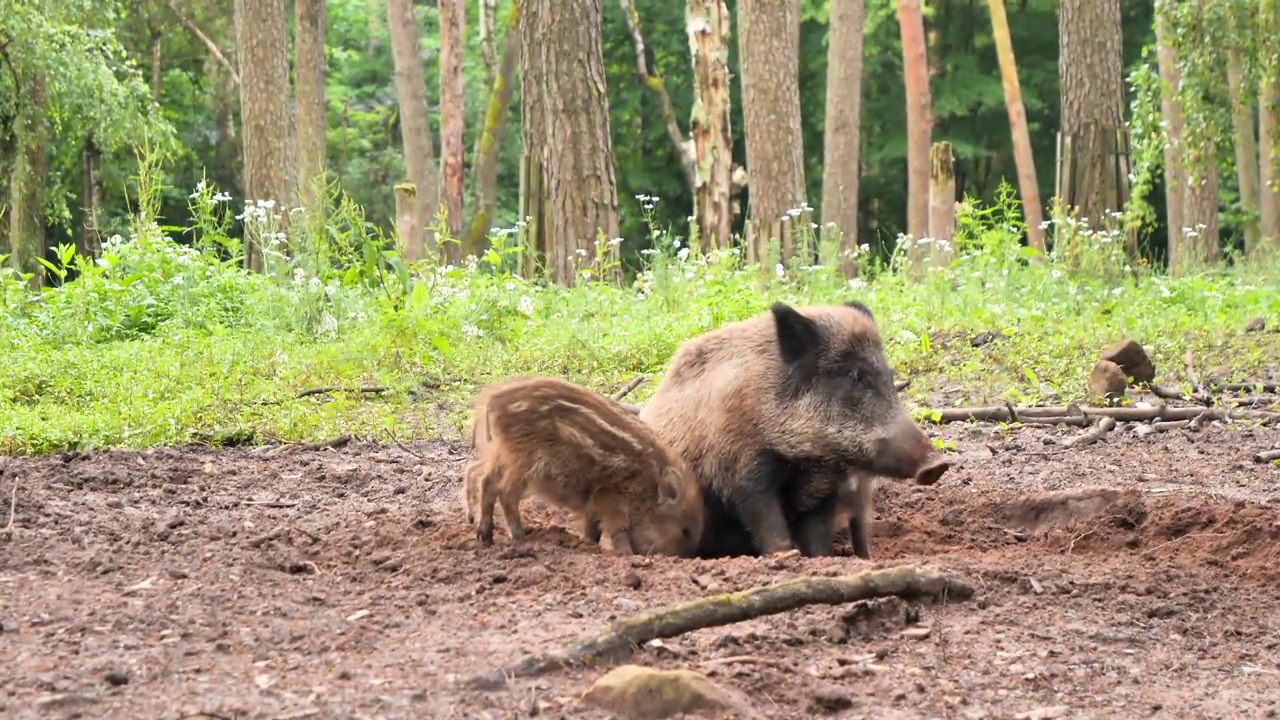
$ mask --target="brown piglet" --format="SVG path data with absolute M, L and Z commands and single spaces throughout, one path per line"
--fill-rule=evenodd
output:
M 554 378 L 530 376 L 510 379 L 485 387 L 477 398 L 473 434 L 477 455 L 467 467 L 463 488 L 469 515 L 476 515 L 476 534 L 482 544 L 492 544 L 494 504 L 500 505 L 510 534 L 515 541 L 525 538 L 518 503 L 530 492 L 579 515 L 583 535 L 593 541 L 608 537 L 616 552 L 693 556 L 700 540 L 704 514 L 700 488 L 682 458 L 667 447 L 650 427 L 616 403 L 574 383 Z

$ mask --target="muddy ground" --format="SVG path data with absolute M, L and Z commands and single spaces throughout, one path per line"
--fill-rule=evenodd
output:
M 845 555 L 825 559 L 633 560 L 608 555 L 566 531 L 564 517 L 526 500 L 528 545 L 514 549 L 500 527 L 494 548 L 481 549 L 464 526 L 458 492 L 465 448 L 442 442 L 340 448 L 175 449 L 0 460 L 0 518 L 7 520 L 11 489 L 17 485 L 10 540 L 0 542 L 0 714 L 5 717 L 180 718 L 610 718 L 577 698 L 603 670 L 566 671 L 485 693 L 453 690 L 449 680 L 498 667 L 532 651 L 556 648 L 612 619 L 665 603 L 810 574 L 831 574 L 905 562 L 931 563 L 973 579 L 980 595 L 967 603 L 820 607 L 702 631 L 642 649 L 635 663 L 696 669 L 752 698 L 763 717 L 918 718 L 1254 718 L 1280 715 L 1280 467 L 1251 462 L 1251 453 L 1280 446 L 1280 429 L 1225 426 L 1137 435 L 1122 428 L 1101 444 L 1066 452 L 1055 441 L 1079 429 L 996 430 L 992 425 L 949 425 L 935 432 L 955 444 L 958 466 L 932 489 L 881 482 L 872 540 L 873 564 Z M 1044 494 L 1090 488 L 1121 491 L 1068 502 Z M 914 617 L 930 631 L 902 634 Z

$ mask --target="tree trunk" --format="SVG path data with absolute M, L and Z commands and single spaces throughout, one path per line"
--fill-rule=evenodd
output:
M 687 141 L 679 127 L 675 114 L 673 104 L 662 77 L 650 74 L 645 53 L 645 45 L 639 17 L 632 0 L 618 0 L 632 42 L 637 73 L 642 84 L 655 94 L 663 119 L 663 123 L 680 163 L 689 190 L 692 194 L 696 187 L 696 174 L 694 153 L 691 144 Z
M 747 260 L 759 262 L 765 261 L 770 241 L 778 238 L 782 259 L 787 260 L 796 252 L 789 232 L 783 237 L 781 217 L 789 214 L 799 223 L 809 223 L 805 193 L 803 142 L 799 93 L 799 21 L 797 0 L 740 0 L 738 26 L 740 67 L 747 166 L 751 179 L 749 190 L 749 223 L 747 231 Z
M 577 283 L 581 271 L 594 262 L 598 232 L 610 240 L 618 235 L 617 197 L 601 42 L 602 0 L 526 0 L 519 17 L 523 75 L 524 147 L 540 160 L 549 204 L 546 232 L 554 282 L 568 287 Z
M 1071 141 L 1063 146 L 1070 147 L 1074 181 L 1072 185 L 1080 194 L 1073 199 L 1080 213 L 1095 230 L 1103 228 L 1109 212 L 1121 211 L 1120 198 L 1127 197 L 1127 188 L 1117 185 L 1128 182 L 1127 173 L 1116 172 L 1117 158 L 1110 155 L 1118 150 L 1107 139 L 1123 129 L 1124 99 L 1120 0 L 1062 0 L 1059 17 L 1059 67 L 1062 137 Z
M 857 264 L 852 261 L 858 250 L 858 222 L 860 166 L 860 136 L 865 10 L 864 0 L 832 0 L 829 10 L 828 69 L 824 124 L 823 182 L 821 203 L 823 232 L 839 233 L 843 271 L 850 275 L 856 274 Z
M 467 251 L 479 254 L 484 252 L 496 209 L 496 182 L 500 145 L 515 86 L 516 70 L 520 57 L 519 0 L 512 0 L 505 24 L 501 64 L 491 86 L 481 131 L 478 135 L 478 148 L 474 165 L 474 187 L 473 214 L 467 238 Z
M 952 240 L 955 232 L 956 216 L 956 195 L 955 162 L 952 144 L 944 141 L 936 143 L 931 147 L 930 160 L 931 169 L 930 180 L 930 197 L 928 237 L 933 241 L 928 244 L 929 263 L 931 267 L 942 267 L 948 265 L 952 256 Z
M 433 142 L 429 126 L 428 109 L 417 19 L 414 13 L 412 0 L 387 0 L 387 20 L 391 38 L 395 85 L 399 104 L 399 121 L 405 164 L 409 181 L 415 186 L 419 233 L 417 237 L 403 238 L 405 259 L 414 262 L 436 252 L 433 227 L 439 202 L 439 185 L 433 155 Z
M 484 72 L 484 88 L 493 88 L 496 79 L 498 58 L 494 35 L 497 6 L 496 0 L 478 0 L 478 18 L 477 22 Z M 478 158 L 482 153 L 483 132 L 476 132 L 472 158 Z M 510 0 L 513 6 L 518 4 L 518 0 Z M 477 192 L 473 187 L 473 194 Z
M 296 25 L 295 60 L 297 107 L 297 161 L 300 204 L 308 208 L 318 199 L 322 205 L 324 197 L 324 177 L 326 166 L 326 105 L 325 92 L 326 64 L 325 57 L 326 13 L 324 0 L 295 0 Z
M 32 273 L 28 285 L 33 289 L 38 289 L 44 285 L 44 269 L 37 259 L 44 257 L 46 249 L 44 203 L 44 184 L 47 167 L 47 142 L 48 134 L 45 124 L 45 99 L 46 87 L 43 75 L 33 74 L 24 89 L 28 94 L 28 116 L 17 120 L 13 131 L 15 153 L 9 185 L 8 215 L 9 225 L 10 262 L 23 273 Z
M 163 73 L 162 58 L 162 33 L 154 28 L 151 33 L 151 88 L 153 100 L 158 104 L 161 97 Z
M 464 0 L 438 0 L 441 49 L 439 63 L 441 142 L 441 201 L 446 213 L 446 226 L 450 237 L 442 245 L 442 257 L 447 264 L 460 264 L 462 253 L 463 210 L 465 189 L 464 176 L 464 81 L 462 67 L 465 5 Z
M 293 205 L 296 170 L 292 120 L 285 0 L 236 0 L 241 112 L 244 148 L 244 182 L 246 202 L 273 201 L 287 222 L 289 208 Z M 264 269 L 262 251 L 246 238 L 245 266 L 257 271 Z
M 903 56 L 903 69 L 906 98 L 908 193 L 907 226 L 909 267 L 914 271 L 925 257 L 924 248 L 919 242 L 928 235 L 930 154 L 932 132 L 931 99 L 924 27 L 920 0 L 898 0 L 897 8 Z
M 1217 263 L 1220 257 L 1218 172 L 1216 164 L 1216 148 L 1211 140 L 1206 140 L 1205 145 L 1198 154 L 1204 161 L 1188 168 L 1189 183 L 1186 190 L 1185 219 L 1189 227 L 1188 237 L 1183 244 L 1186 251 L 1177 266 L 1178 274 L 1190 274 L 1200 271 Z
M 76 236 L 77 254 L 87 257 L 97 256 L 100 247 L 98 240 L 98 223 L 103 203 L 103 190 L 101 174 L 101 152 L 92 136 L 86 138 L 82 153 L 82 179 L 80 217 L 80 228 Z
M 1043 214 L 1025 110 L 1022 98 L 1013 48 L 1005 9 L 1004 0 L 988 0 L 1010 127 L 1020 193 L 1022 197 L 1029 245 L 1043 255 L 1046 251 Z
M 1244 83 L 1245 79 L 1241 46 L 1234 44 L 1228 51 L 1227 73 L 1234 138 L 1234 147 L 1241 207 L 1245 215 L 1244 232 L 1244 244 L 1246 256 L 1252 258 L 1259 252 L 1259 220 L 1258 216 L 1259 180 L 1258 148 L 1255 138 L 1251 103 L 1244 98 Z
M 688 0 L 686 7 L 686 30 L 691 50 L 694 99 L 690 123 L 690 138 L 693 144 L 695 177 L 693 195 L 694 215 L 702 249 L 729 248 L 733 215 L 732 206 L 733 161 L 730 110 L 730 82 L 728 62 L 730 27 L 729 11 L 723 0 Z
M 1280 126 L 1277 122 L 1277 115 L 1280 111 L 1280 68 L 1273 63 L 1260 63 L 1259 94 L 1259 136 L 1261 144 L 1259 156 L 1260 194 L 1259 210 L 1260 220 L 1260 234 L 1267 247 L 1266 252 L 1273 255 L 1280 254 Z M 1261 19 L 1263 30 L 1262 36 L 1275 37 L 1280 28 L 1280 18 L 1277 14 L 1277 0 L 1261 0 Z
M 1181 83 L 1176 51 L 1173 44 L 1173 31 L 1167 3 L 1174 0 L 1156 0 L 1156 30 L 1159 74 L 1161 81 L 1161 112 L 1166 134 L 1164 153 L 1164 171 L 1168 232 L 1168 267 L 1171 275 L 1179 274 L 1181 261 L 1188 256 L 1185 205 L 1188 188 L 1182 141 L 1183 129 L 1182 106 L 1179 94 Z

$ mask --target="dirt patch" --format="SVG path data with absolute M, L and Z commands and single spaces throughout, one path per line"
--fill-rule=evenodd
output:
M 643 647 L 632 663 L 699 670 L 751 699 L 766 717 L 1013 717 L 1038 710 L 1050 717 L 1266 717 L 1279 713 L 1280 589 L 1280 468 L 1250 462 L 1251 453 L 1280 445 L 1280 430 L 1221 427 L 1138 436 L 1121 432 L 1091 447 L 1060 453 L 1059 441 L 1076 431 L 948 425 L 939 434 L 956 444 L 956 467 L 935 487 L 880 483 L 871 538 L 872 564 L 857 560 L 843 543 L 838 557 L 808 560 L 623 558 L 605 554 L 570 531 L 564 515 L 527 500 L 528 542 L 514 547 L 500 527 L 493 548 L 482 549 L 463 523 L 459 489 L 465 449 L 438 441 L 401 448 L 355 443 L 336 451 L 275 448 L 92 453 L 30 459 L 0 458 L 0 526 L 7 521 L 11 488 L 16 484 L 12 540 L 0 542 L 0 707 L 5 717 L 234 718 L 329 717 L 439 718 L 610 717 L 578 698 L 605 669 L 519 680 L 495 692 L 458 692 L 449 681 L 564 645 L 586 631 L 645 608 L 808 574 L 833 574 L 904 562 L 929 563 L 969 576 L 981 590 L 971 602 L 938 605 L 886 600 L 852 606 L 814 608 L 690 634 Z

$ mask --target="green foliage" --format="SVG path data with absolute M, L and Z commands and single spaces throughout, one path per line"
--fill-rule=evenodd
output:
M 1280 296 L 1272 282 L 1241 272 L 1176 280 L 1144 274 L 1138 286 L 1074 272 L 1056 255 L 1039 265 L 1027 264 L 1018 205 L 1006 184 L 991 205 L 968 199 L 959 214 L 955 261 L 914 284 L 870 254 L 860 257 L 862 276 L 849 282 L 827 265 L 778 267 L 767 274 L 743 265 L 735 250 L 703 256 L 653 225 L 638 278 L 621 286 L 591 279 L 572 289 L 511 275 L 511 254 L 519 251 L 521 227 L 495 232 L 487 256 L 450 269 L 427 261 L 410 267 L 346 195 L 331 188 L 323 216 L 297 217 L 271 260 L 267 274 L 247 273 L 237 260 L 239 244 L 225 232 L 231 213 L 222 191 L 207 182 L 190 194 L 193 246 L 180 244 L 149 214 L 164 191 L 149 160 L 135 184 L 143 190 L 126 236 L 112 237 L 98 262 L 63 257 L 53 270 L 75 264 L 79 279 L 30 295 L 12 269 L 0 271 L 0 452 L 38 452 L 109 445 L 141 446 L 206 440 L 217 430 L 251 431 L 258 438 L 321 439 L 349 432 L 368 437 L 417 434 L 462 435 L 470 396 L 480 384 L 518 373 L 551 373 L 606 391 L 639 372 L 661 372 L 681 340 L 764 310 L 772 300 L 804 303 L 861 299 L 874 309 L 895 371 L 915 379 L 909 394 L 914 408 L 943 388 L 964 388 L 950 402 L 1084 400 L 1087 373 L 1101 347 L 1124 334 L 1144 342 L 1161 371 L 1174 372 L 1188 343 L 1202 362 L 1249 374 L 1275 360 L 1280 337 L 1240 331 L 1250 316 L 1280 314 Z M 326 385 L 349 387 L 368 383 L 388 386 L 390 393 L 294 399 L 301 389 Z M 274 233 L 274 207 L 249 210 L 257 233 Z M 1009 337 L 974 349 L 968 338 L 982 331 L 1000 331 Z M 1121 276 L 1122 268 L 1096 267 L 1099 276 Z

